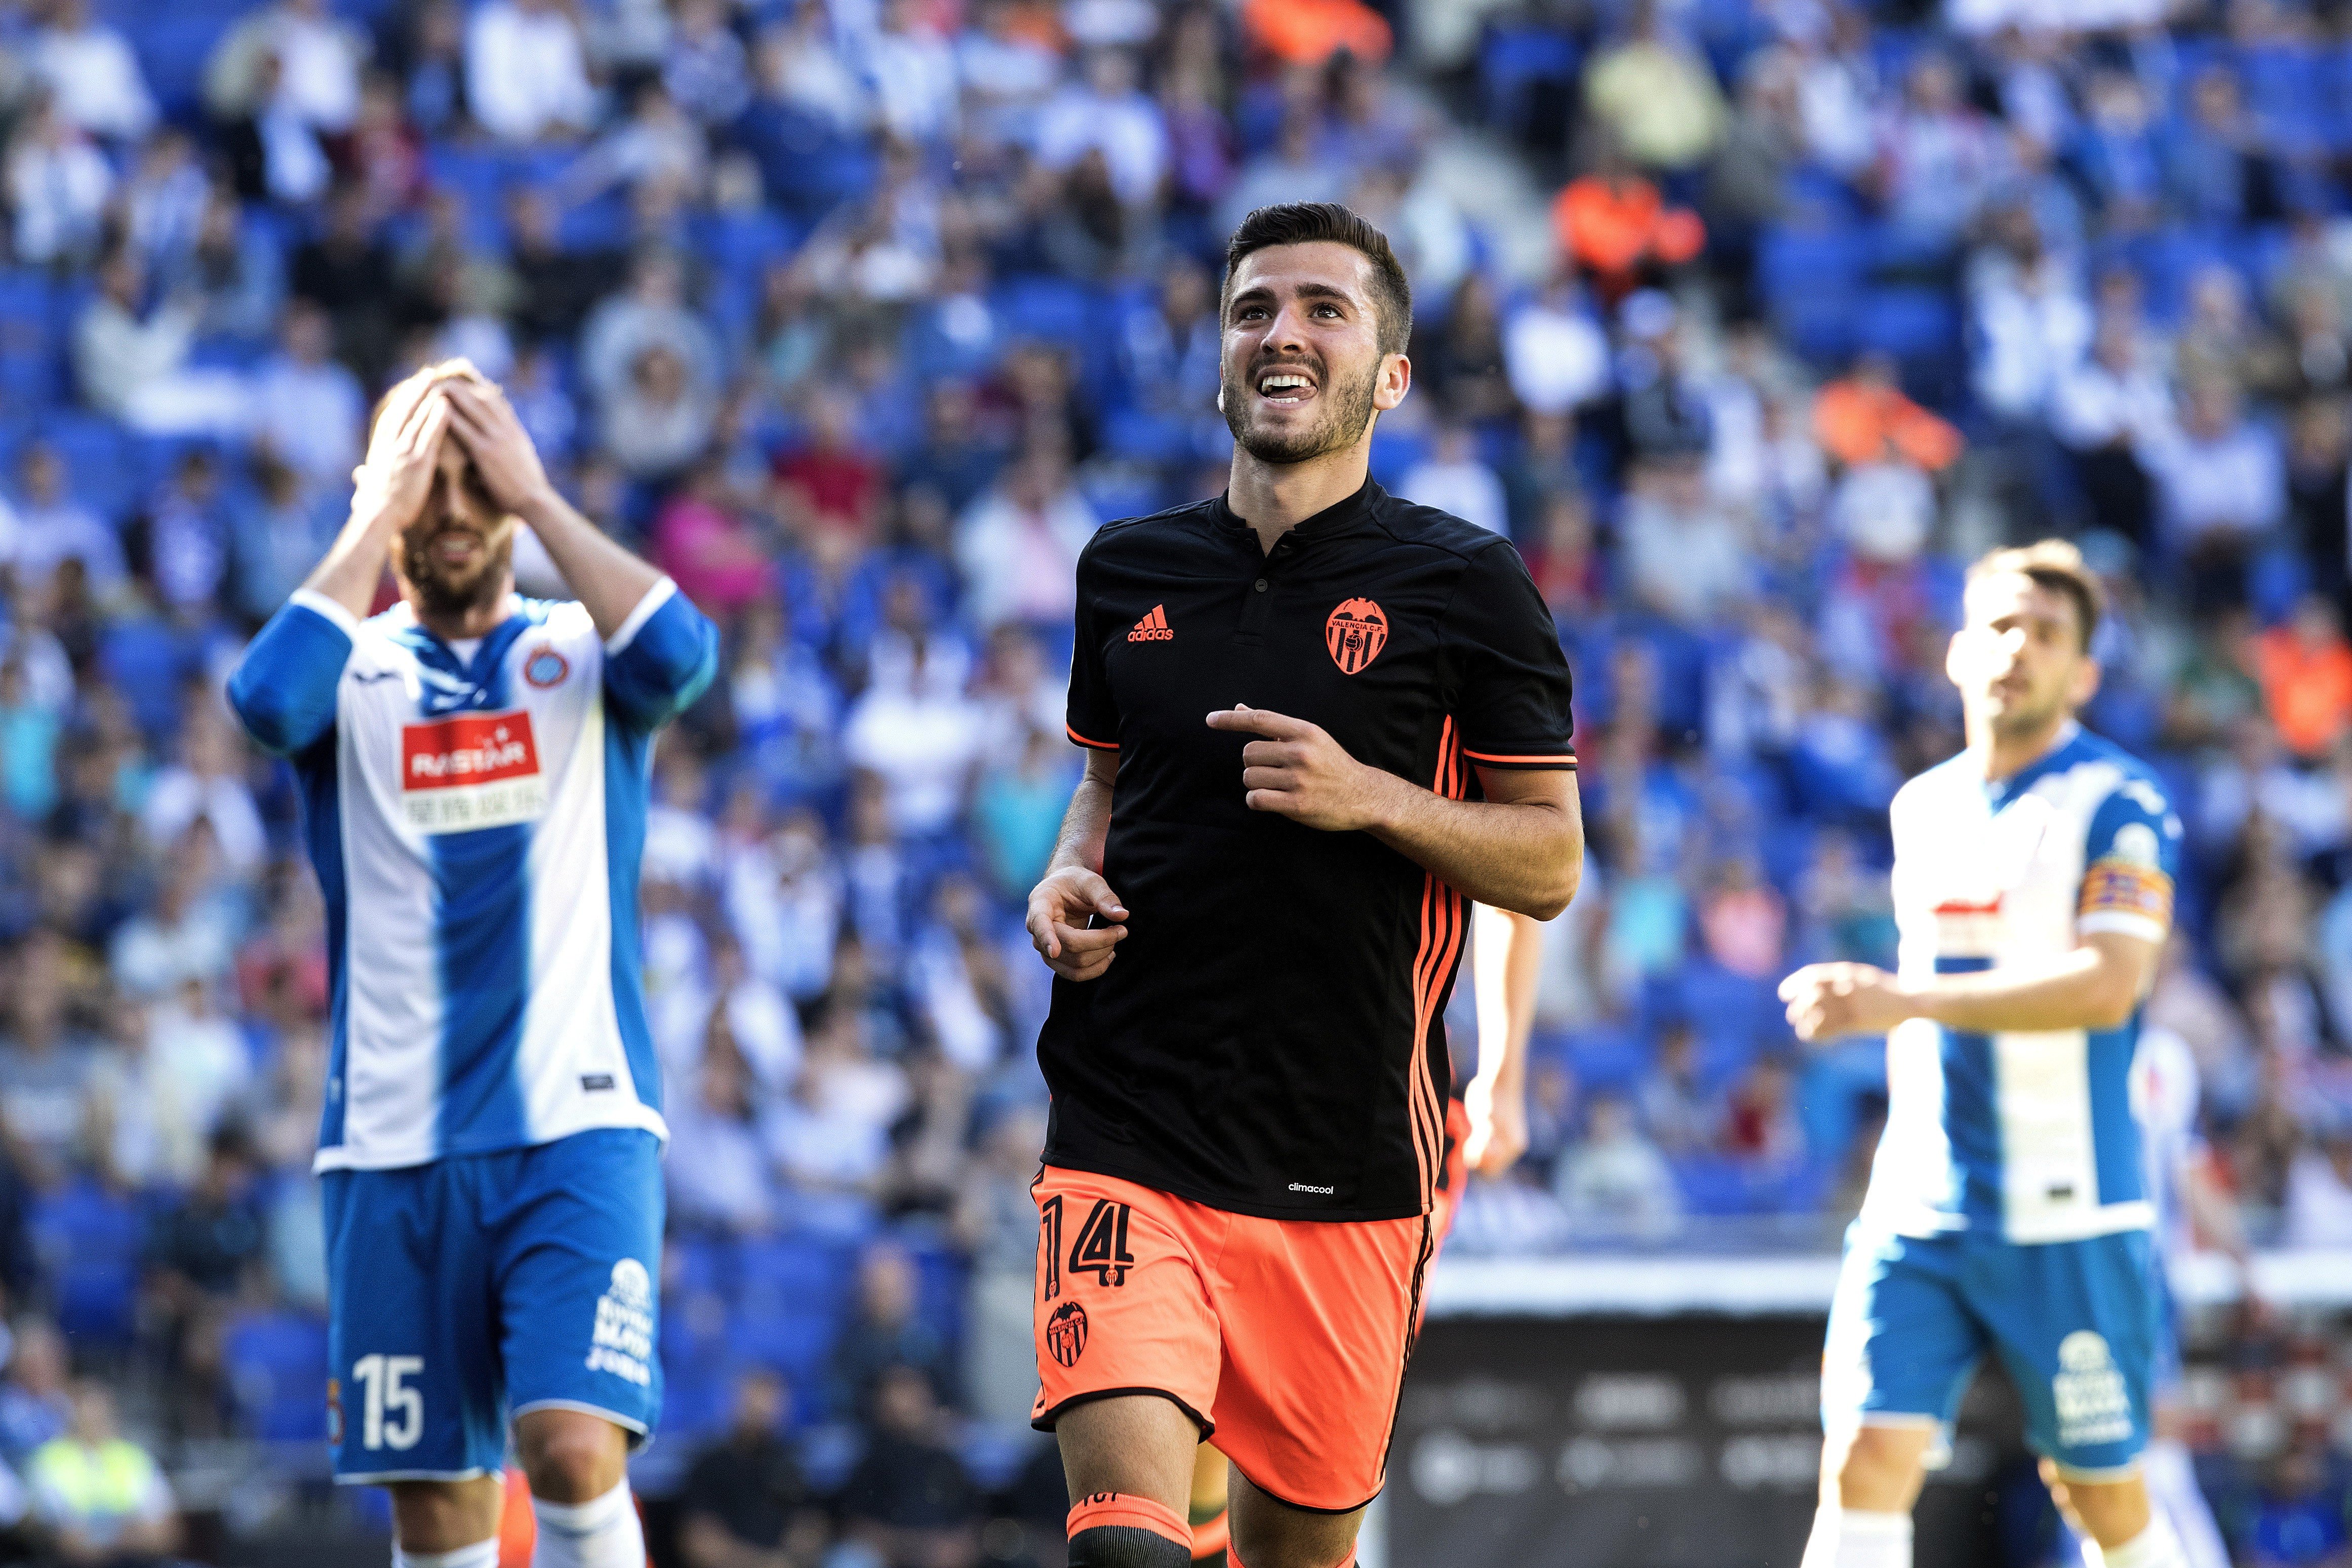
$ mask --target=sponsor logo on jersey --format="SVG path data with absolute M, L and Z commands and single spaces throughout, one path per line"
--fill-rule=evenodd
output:
M 545 689 L 560 685 L 569 674 L 569 664 L 562 654 L 551 645 L 541 645 L 530 653 L 522 666 L 524 677 L 534 687 Z
M 1346 600 L 1332 612 L 1326 623 L 1326 646 L 1340 671 L 1352 675 L 1370 664 L 1379 654 L 1387 641 L 1389 626 L 1384 613 L 1376 602 L 1360 597 Z
M 1076 1301 L 1063 1302 L 1051 1316 L 1045 1329 L 1046 1347 L 1057 1364 L 1066 1368 L 1073 1368 L 1084 1353 L 1088 1334 L 1087 1317 L 1083 1306 Z
M 546 813 L 548 796 L 530 716 L 525 709 L 497 713 L 461 713 L 403 726 L 400 779 L 404 823 L 415 831 L 435 834 L 507 825 L 535 820 Z
M 597 1301 L 587 1369 L 613 1373 L 640 1386 L 650 1385 L 655 1331 L 651 1277 L 646 1266 L 636 1259 L 624 1258 L 614 1264 L 607 1291 Z
M 1167 620 L 1163 604 L 1157 605 L 1136 623 L 1128 635 L 1128 641 L 1135 643 L 1172 641 L 1173 632 Z
M 2068 1447 L 2084 1447 L 2127 1440 L 2134 1433 L 2131 1402 L 2124 1377 L 2115 1363 L 2107 1342 L 2095 1331 L 2084 1330 L 2066 1334 L 2058 1346 L 2059 1371 L 2053 1379 L 2053 1402 L 2058 1416 L 2060 1444 Z
M 1979 957 L 1990 956 L 2000 944 L 2003 895 L 1996 892 L 1985 899 L 1948 898 L 1935 905 L 1934 913 L 1937 930 L 1937 956 L 1944 957 Z

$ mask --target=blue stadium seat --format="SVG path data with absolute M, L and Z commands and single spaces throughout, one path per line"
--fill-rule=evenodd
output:
M 247 1436 L 269 1441 L 320 1440 L 327 1435 L 328 1335 L 325 1322 L 310 1314 L 270 1310 L 241 1317 L 226 1330 L 222 1351 L 240 1424 Z
M 1908 365 L 1948 361 L 1958 353 L 1958 312 L 1948 290 L 1905 287 L 1871 289 L 1853 310 L 1856 337 L 1860 347 L 1888 354 Z
M 1099 298 L 1089 286 L 1066 278 L 1044 275 L 1021 275 L 1004 280 L 995 291 L 992 304 L 1003 319 L 1008 335 L 1077 347 L 1096 340 L 1107 328 Z
M 1581 49 L 1575 37 L 1562 30 L 1522 25 L 1500 24 L 1489 28 L 1480 48 L 1478 67 L 1483 109 L 1487 124 L 1523 134 L 1533 129 L 1528 123 L 1538 89 L 1551 85 L 1563 92 L 1575 83 L 1581 65 Z
M 68 1336 L 86 1336 L 96 1345 L 117 1347 L 129 1344 L 133 1330 L 143 1228 L 142 1216 L 131 1200 L 110 1192 L 92 1179 L 80 1178 L 35 1201 L 30 1226 L 35 1246 L 52 1287 L 58 1323 Z
M 854 1263 L 845 1249 L 829 1242 L 789 1235 L 744 1242 L 738 1257 L 738 1284 L 730 1316 L 729 1340 L 744 1356 L 776 1366 L 796 1380 L 805 1382 L 832 1347 L 853 1289 Z

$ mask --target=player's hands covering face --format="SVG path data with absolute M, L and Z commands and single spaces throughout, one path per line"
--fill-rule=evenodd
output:
M 1809 965 L 1788 977 L 1778 989 L 1790 1024 L 1801 1040 L 1809 1042 L 1854 1035 L 1882 1034 L 1916 1014 L 1910 997 L 1896 977 L 1868 964 L 1841 962 Z
M 1069 865 L 1049 873 L 1030 894 L 1026 925 L 1035 948 L 1055 974 L 1074 981 L 1090 981 L 1103 973 L 1114 959 L 1116 945 L 1127 935 L 1128 912 L 1097 873 Z M 1087 930 L 1089 916 L 1099 916 L 1107 925 Z
M 1301 719 L 1239 705 L 1207 715 L 1209 727 L 1260 737 L 1244 746 L 1242 783 L 1250 810 L 1274 812 L 1322 831 L 1353 831 L 1370 827 L 1379 821 L 1386 790 L 1402 782 L 1392 775 L 1358 762 L 1324 728 Z
M 443 383 L 452 409 L 452 434 L 462 444 L 494 502 L 509 513 L 524 515 L 551 489 L 541 459 L 503 391 L 475 375 L 465 375 Z
M 407 377 L 385 397 L 373 427 L 363 464 L 354 471 L 353 513 L 373 521 L 387 521 L 396 532 L 416 519 L 429 497 L 442 442 L 450 425 L 453 411 L 432 367 Z

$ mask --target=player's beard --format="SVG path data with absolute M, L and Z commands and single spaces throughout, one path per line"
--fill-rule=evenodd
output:
M 1374 413 L 1373 402 L 1381 365 L 1377 360 L 1353 381 L 1333 382 L 1323 365 L 1295 361 L 1259 361 L 1251 370 L 1246 380 L 1238 382 L 1228 372 L 1223 383 L 1221 402 L 1223 416 L 1236 443 L 1256 459 L 1266 464 L 1294 465 L 1349 447 L 1360 439 Z M 1261 403 L 1255 388 L 1260 376 L 1292 363 L 1315 374 L 1321 416 L 1305 428 L 1284 433 L 1260 427 L 1255 417 Z
M 512 562 L 514 528 L 511 523 L 501 523 L 486 531 L 466 523 L 444 523 L 428 528 L 412 528 L 403 537 L 401 574 L 425 611 L 437 616 L 458 617 L 491 604 L 505 590 Z M 473 532 L 483 541 L 477 566 L 461 577 L 451 575 L 436 558 L 430 547 L 440 535 L 454 528 Z
M 2065 701 L 2062 689 L 2040 700 L 2028 699 L 1994 711 L 1989 717 L 1988 727 L 1994 735 L 2006 738 L 2030 737 L 2054 727 L 2067 716 Z

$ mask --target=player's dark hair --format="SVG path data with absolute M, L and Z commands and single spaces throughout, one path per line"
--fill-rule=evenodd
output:
M 1997 549 L 1983 556 L 1969 568 L 1965 578 L 1969 583 L 1986 575 L 2021 573 L 2040 587 L 2068 598 L 2075 608 L 2082 649 L 2088 651 L 2105 609 L 2105 590 L 2074 543 L 2054 537 L 2025 546 Z
M 1257 208 L 1249 214 L 1230 237 L 1219 298 L 1221 317 L 1241 260 L 1254 252 L 1274 246 L 1322 242 L 1336 243 L 1356 249 L 1370 261 L 1378 350 L 1382 354 L 1403 352 L 1411 336 L 1412 314 L 1410 280 L 1384 233 L 1349 207 L 1336 203 L 1286 203 Z

